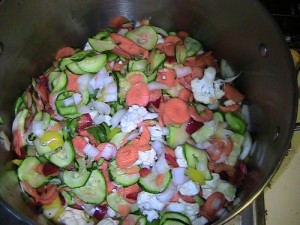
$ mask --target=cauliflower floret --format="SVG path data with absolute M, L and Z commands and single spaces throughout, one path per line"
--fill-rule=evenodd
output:
M 197 215 L 199 212 L 199 204 L 195 203 L 188 203 L 184 201 L 181 199 L 179 199 L 179 203 L 173 203 L 173 202 L 167 205 L 169 206 L 166 207 L 166 211 L 170 211 L 177 212 L 184 214 L 190 218 L 190 220 L 192 220 L 196 219 Z
M 151 193 L 145 192 L 144 191 L 139 193 L 137 199 L 137 203 L 139 208 L 142 212 L 144 211 L 148 211 L 153 210 L 160 211 L 164 208 L 165 204 L 165 203 L 160 202 L 156 197 L 156 195 Z
M 199 184 L 196 183 L 190 180 L 188 181 L 183 184 L 178 186 L 178 191 L 179 189 L 180 194 L 188 196 L 193 196 L 198 194 L 200 190 L 200 188 Z
M 116 216 L 116 212 L 111 208 L 109 206 L 106 214 L 105 217 L 110 218 L 115 217 Z
M 167 128 L 163 128 L 158 125 L 154 125 L 156 126 L 152 126 L 148 127 L 151 137 L 151 140 L 154 141 L 156 140 L 159 141 L 163 142 L 164 140 L 163 136 L 168 134 L 168 130 Z
M 146 108 L 138 106 L 139 105 L 134 105 L 132 106 L 131 106 L 121 120 L 121 128 L 122 132 L 127 133 L 131 132 L 132 131 L 137 128 L 138 124 L 145 120 L 149 119 L 153 119 L 158 117 L 158 114 L 156 113 L 149 113 L 146 109 Z
M 107 218 L 102 220 L 96 225 L 118 225 L 119 223 L 119 221 L 111 219 L 112 218 Z
M 68 207 L 67 207 L 63 213 L 60 216 L 58 220 L 59 220 L 59 222 L 65 225 L 86 225 L 87 223 L 88 218 L 84 211 L 83 210 L 79 210 Z
M 146 167 L 148 168 L 154 165 L 155 163 L 156 158 L 157 160 L 156 152 L 152 147 L 151 150 L 147 151 L 138 151 L 139 158 L 138 159 L 134 164 L 135 165 L 141 165 L 142 167 Z
M 196 218 L 196 219 L 192 221 L 192 225 L 204 225 L 208 223 L 209 222 L 205 217 L 201 216 L 202 217 Z
M 208 181 L 205 181 L 205 184 L 201 186 L 202 191 L 202 195 L 204 199 L 206 199 L 212 194 L 216 191 L 216 189 L 217 185 L 220 180 L 220 178 L 219 174 L 215 173 L 212 173 L 213 179 Z
M 183 149 L 182 146 L 177 146 L 174 151 L 175 152 L 176 160 L 177 164 L 178 162 L 179 167 L 187 167 L 188 165 L 183 153 Z
M 147 220 L 150 222 L 152 222 L 154 220 L 159 218 L 159 215 L 157 211 L 153 210 L 145 210 L 144 212 L 143 210 L 143 215 L 147 216 Z
M 209 68 L 205 69 L 203 78 L 201 79 L 196 78 L 191 82 L 191 86 L 194 97 L 196 100 L 205 104 L 212 104 L 216 103 L 218 99 L 222 98 L 224 95 L 224 90 L 223 92 L 220 88 L 221 84 L 220 82 L 215 82 L 216 72 L 215 68 L 211 67 L 207 67 Z

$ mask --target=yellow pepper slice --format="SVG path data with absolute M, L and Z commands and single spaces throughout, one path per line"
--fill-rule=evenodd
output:
M 193 181 L 202 185 L 205 184 L 204 175 L 202 172 L 192 167 L 188 167 L 186 171 L 186 175 Z
M 52 150 L 56 150 L 57 148 L 62 147 L 64 143 L 63 138 L 63 137 L 58 131 L 54 131 L 48 130 L 49 131 L 45 131 L 45 133 L 40 138 L 41 143 L 44 145 L 45 145 L 49 146 Z

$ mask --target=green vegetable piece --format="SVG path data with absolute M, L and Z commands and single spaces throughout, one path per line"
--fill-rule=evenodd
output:
M 246 131 L 246 124 L 244 120 L 239 116 L 233 113 L 229 112 L 227 113 L 225 113 L 225 119 L 226 121 L 233 131 L 239 134 L 243 135 Z
M 133 30 L 127 32 L 126 35 L 127 38 L 133 41 L 142 47 L 148 50 L 152 50 L 156 44 L 158 39 L 158 36 L 155 30 L 152 26 L 141 26 Z
M 189 36 L 184 39 L 184 44 L 187 50 L 186 54 L 188 58 L 190 56 L 191 56 L 195 54 L 202 49 L 202 46 L 200 42 L 196 40 L 191 37 L 190 38 Z
M 4 120 L 2 116 L 0 116 L 0 125 L 3 125 L 4 124 Z
M 175 50 L 176 56 L 176 60 L 178 64 L 182 64 L 184 63 L 187 56 L 187 50 L 185 46 L 185 45 L 182 44 L 178 42 L 176 45 Z

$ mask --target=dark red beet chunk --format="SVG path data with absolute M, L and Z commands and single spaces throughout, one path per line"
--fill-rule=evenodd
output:
M 137 199 L 139 192 L 132 192 L 134 193 L 130 193 L 126 195 L 126 198 L 133 200 L 137 200 Z
M 49 176 L 55 174 L 59 171 L 59 167 L 58 167 L 55 165 L 51 163 L 45 163 L 42 170 L 44 176 Z
M 87 113 L 82 115 L 79 117 L 78 124 L 78 128 L 77 126 L 78 131 L 81 131 L 88 127 L 93 125 L 93 121 L 90 115 L 90 114 Z
M 98 220 L 102 220 L 107 212 L 108 211 L 108 207 L 106 206 L 105 206 L 99 205 L 101 206 L 97 206 L 95 209 L 95 213 L 94 211 L 93 217 L 97 219 Z
M 186 128 L 186 132 L 189 134 L 193 134 L 195 132 L 203 126 L 203 123 L 196 121 L 193 119 L 191 117 Z

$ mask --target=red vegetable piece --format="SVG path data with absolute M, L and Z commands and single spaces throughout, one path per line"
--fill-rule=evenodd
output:
M 136 200 L 137 200 L 137 199 L 139 192 L 131 192 L 133 193 L 128 193 L 126 196 L 127 199 Z
M 169 164 L 173 167 L 179 167 L 178 163 L 177 163 L 175 158 L 169 154 L 165 154 L 165 157 Z
M 159 108 L 161 102 L 161 98 L 158 98 L 157 100 L 150 102 L 155 108 Z
M 93 125 L 93 121 L 90 115 L 91 114 L 86 113 L 86 114 L 81 115 L 78 120 L 78 128 L 77 126 L 78 131 L 81 131 L 88 127 Z
M 44 176 L 56 175 L 59 171 L 59 167 L 58 167 L 55 165 L 51 163 L 45 163 L 43 166 L 42 172 Z
M 151 171 L 151 170 L 147 168 L 143 168 L 141 169 L 140 169 L 139 173 L 141 177 L 145 177 L 152 172 Z
M 203 126 L 203 123 L 196 121 L 193 119 L 191 117 L 186 128 L 186 132 L 189 134 L 193 134 L 195 132 Z
M 100 221 L 101 220 L 103 219 L 108 210 L 108 207 L 104 205 L 100 205 L 95 208 L 95 213 L 94 211 L 93 217 Z

